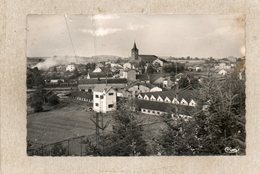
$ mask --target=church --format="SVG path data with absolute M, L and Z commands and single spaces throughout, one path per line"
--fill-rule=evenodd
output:
M 158 57 L 154 55 L 139 55 L 139 50 L 138 50 L 135 42 L 134 41 L 134 45 L 132 49 L 131 50 L 131 56 L 130 63 L 140 63 L 142 60 L 142 62 L 150 64 L 154 62 L 153 61 L 157 59 Z

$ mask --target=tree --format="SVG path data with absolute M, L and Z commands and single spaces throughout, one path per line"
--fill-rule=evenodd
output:
M 58 99 L 57 95 L 54 94 L 50 96 L 47 98 L 48 103 L 53 106 L 58 104 L 59 102 L 59 97 Z
M 185 88 L 190 85 L 189 79 L 187 77 L 183 77 L 178 81 L 179 87 L 180 88 Z
M 60 143 L 55 144 L 53 147 L 52 147 L 50 151 L 52 157 L 53 156 L 63 156 L 67 155 L 67 148 L 66 148 Z
M 36 67 L 32 69 L 31 68 L 27 68 L 27 86 L 28 88 L 32 88 L 34 86 L 44 86 L 44 80 L 42 76 L 40 71 L 39 71 L 37 67 Z
M 184 71 L 184 65 L 179 63 L 171 63 L 173 64 L 165 65 L 163 67 L 163 71 L 166 73 L 173 73 L 171 72 L 177 73 L 175 72 L 179 73 Z
M 96 63 L 87 63 L 86 68 L 88 70 L 93 71 L 96 67 Z
M 123 101 L 119 106 L 118 109 L 113 116 L 114 122 L 113 129 L 113 133 L 110 135 L 106 136 L 106 138 L 103 155 L 107 155 L 109 156 L 113 155 L 120 156 L 133 156 L 146 155 L 146 143 L 143 138 L 142 135 L 143 130 L 142 126 L 136 117 L 132 110 L 130 110 L 128 102 L 124 103 Z
M 43 110 L 43 106 L 42 108 L 44 101 L 44 89 L 42 87 L 38 87 L 32 97 L 31 107 L 34 109 L 34 112 L 39 112 Z
M 244 154 L 245 152 L 245 85 L 244 81 L 239 80 L 235 75 L 222 81 L 218 81 L 212 77 L 206 80 L 202 86 L 198 94 L 200 98 L 200 103 L 205 104 L 198 107 L 202 109 L 195 114 L 193 116 L 189 121 L 180 121 L 173 123 L 167 125 L 168 129 L 163 132 L 162 137 L 158 138 L 158 142 L 161 147 L 161 153 L 167 155 L 225 155 Z M 239 150 L 234 153 L 226 149 L 232 149 Z M 208 107 L 203 109 L 203 105 Z
M 148 65 L 147 69 L 147 73 L 151 74 L 155 72 L 155 69 L 150 65 Z

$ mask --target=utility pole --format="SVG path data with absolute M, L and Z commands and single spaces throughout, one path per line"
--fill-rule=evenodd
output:
M 179 82 L 178 80 L 178 84 L 177 82 L 175 90 L 176 100 L 179 101 L 178 98 Z M 177 104 L 175 104 L 175 118 L 177 115 L 177 111 L 178 107 L 177 109 Z M 177 60 L 175 66 L 176 64 L 176 76 L 177 74 Z
M 96 123 L 95 121 L 96 127 L 96 145 L 98 149 L 99 146 L 99 115 L 100 114 L 96 113 Z

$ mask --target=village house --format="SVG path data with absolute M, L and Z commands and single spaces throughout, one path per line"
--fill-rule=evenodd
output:
M 224 76 L 226 76 L 228 72 L 226 71 L 228 70 L 222 69 L 218 71 L 218 74 Z
M 214 66 L 216 70 L 217 69 L 221 69 L 228 70 L 232 68 L 231 65 L 231 63 L 227 61 L 219 61 L 219 63 L 218 63 Z
M 100 67 L 96 66 L 96 67 L 93 71 L 93 73 L 101 73 L 101 72 L 105 73 L 109 74 L 107 73 L 111 73 L 111 69 L 108 67 Z
M 133 97 L 137 95 L 137 94 L 151 92 L 157 92 L 162 91 L 162 88 L 159 87 L 151 84 L 149 83 L 142 83 L 139 82 L 135 83 L 131 85 L 130 85 L 125 89 L 128 91 L 132 94 Z
M 116 110 L 117 103 L 117 95 L 115 90 L 110 86 L 102 85 L 104 86 L 96 86 L 93 90 L 93 110 L 97 112 L 106 113 L 110 111 L 112 111 Z
M 127 79 L 83 79 L 78 81 L 78 89 L 81 91 L 91 91 L 96 87 L 106 85 L 111 86 L 115 89 L 119 89 L 124 88 L 127 86 Z
M 65 72 L 66 70 L 66 65 L 59 65 L 55 67 L 56 71 L 59 72 Z
M 127 70 L 123 70 L 121 78 L 124 78 L 128 80 L 129 81 L 136 81 L 136 71 L 132 69 L 125 69 Z
M 45 80 L 45 84 L 57 84 L 61 83 L 65 81 L 64 79 L 51 79 L 49 80 Z
M 98 73 L 102 72 L 102 71 L 101 67 L 96 66 L 96 67 L 93 71 L 93 73 Z
M 96 64 L 96 68 L 97 67 L 101 68 L 104 67 L 104 63 L 102 62 L 100 62 Z
M 88 79 L 100 79 L 113 78 L 113 77 L 112 73 L 108 73 L 99 72 L 95 73 L 88 73 L 87 76 L 82 76 L 85 77 Z
M 133 68 L 132 67 L 131 63 L 128 62 L 123 64 L 123 68 L 124 70 L 129 69 Z
M 69 64 L 68 66 L 67 64 L 66 71 L 72 72 L 76 70 L 76 66 L 73 64 Z
M 159 65 L 161 67 L 162 67 L 169 64 L 170 63 L 166 60 L 161 58 L 157 58 L 157 59 L 152 62 L 152 63 L 154 66 Z
M 136 78 L 138 82 L 149 83 L 150 83 L 150 78 L 149 74 L 145 73 L 147 74 L 140 74 L 136 75 Z
M 170 76 L 166 76 L 163 74 L 161 74 L 161 76 L 155 74 L 151 74 L 153 75 L 150 75 L 150 82 L 155 85 L 160 86 L 167 89 L 171 89 L 171 88 L 174 84 L 174 82 L 172 81 Z
M 93 102 L 93 94 L 89 92 L 75 91 L 73 92 L 71 92 L 70 97 L 77 100 L 91 103 Z

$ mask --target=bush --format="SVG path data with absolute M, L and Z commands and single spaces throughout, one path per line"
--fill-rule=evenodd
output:
M 48 96 L 48 100 L 47 98 L 49 104 L 53 106 L 58 104 L 59 102 L 59 101 L 58 97 L 54 94 L 52 95 L 49 97 Z

